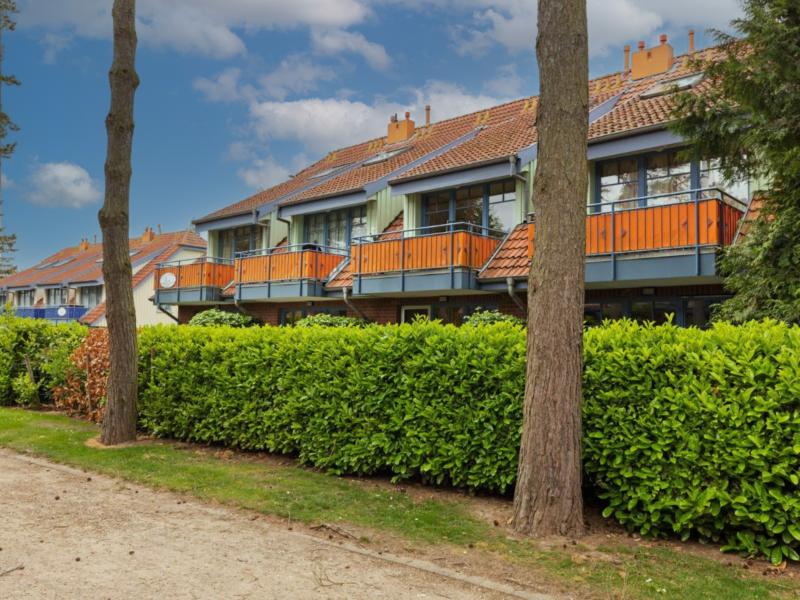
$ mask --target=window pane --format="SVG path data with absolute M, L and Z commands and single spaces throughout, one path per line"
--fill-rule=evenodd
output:
M 619 161 L 619 182 L 631 182 L 638 181 L 638 165 L 636 159 L 628 159 Z
M 602 318 L 613 320 L 625 317 L 625 310 L 622 302 L 607 302 L 602 304 Z
M 661 177 L 665 177 L 669 175 L 669 157 L 665 154 L 660 154 L 656 155 L 650 156 L 647 159 L 647 178 L 649 179 Z
M 690 162 L 686 162 L 679 160 L 679 152 L 675 151 L 675 152 L 670 153 L 670 174 L 682 173 L 686 174 L 690 173 L 691 165 L 690 167 Z
M 631 316 L 634 320 L 642 322 L 643 321 L 650 321 L 653 319 L 652 310 L 653 309 L 652 302 L 647 301 L 645 302 L 633 302 L 631 308 Z
M 335 248 L 345 248 L 347 243 L 347 225 L 348 211 L 337 211 L 329 214 L 328 246 Z
M 517 224 L 516 207 L 516 202 L 512 200 L 503 202 L 493 203 L 489 205 L 489 228 L 502 231 L 509 231 Z
M 352 210 L 351 232 L 351 239 L 362 236 L 367 235 L 368 232 L 367 228 L 366 213 L 366 207 L 359 207 Z
M 306 216 L 306 242 L 311 244 L 324 245 L 325 216 L 324 213 Z
M 653 304 L 653 320 L 658 324 L 666 323 L 671 316 L 674 324 L 675 320 L 674 316 L 677 312 L 677 309 L 674 303 L 669 301 L 655 301 Z
M 482 225 L 483 205 L 483 201 L 482 197 L 474 198 L 475 197 L 456 201 L 456 210 L 455 221 L 471 223 L 478 225 Z

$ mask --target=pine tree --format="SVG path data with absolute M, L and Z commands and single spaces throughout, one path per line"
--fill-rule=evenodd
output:
M 4 50 L 2 43 L 2 32 L 6 30 L 13 31 L 16 25 L 9 15 L 16 12 L 16 4 L 10 0 L 0 0 L 0 279 L 17 271 L 13 261 L 13 254 L 16 249 L 16 236 L 6 234 L 3 222 L 2 190 L 3 186 L 2 175 L 2 161 L 13 153 L 16 143 L 5 143 L 8 132 L 17 130 L 16 126 L 2 109 L 2 85 L 19 85 L 19 81 L 13 76 L 5 75 L 2 70 L 2 65 Z
M 728 178 L 745 175 L 765 179 L 764 203 L 746 236 L 723 254 L 721 268 L 727 289 L 735 295 L 722 305 L 717 317 L 737 322 L 768 317 L 795 323 L 800 321 L 800 162 L 800 3 L 796 0 L 746 0 L 743 18 L 733 21 L 735 36 L 715 32 L 725 54 L 722 61 L 705 67 L 705 75 L 714 85 L 703 95 L 683 94 L 677 98 L 675 130 L 689 140 L 695 158 L 719 157 Z

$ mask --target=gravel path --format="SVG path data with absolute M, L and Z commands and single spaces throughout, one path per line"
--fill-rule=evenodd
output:
M 254 517 L 246 512 L 203 504 L 170 494 L 0 450 L 0 595 L 1 599 L 56 598 L 107 599 L 139 598 L 380 599 L 450 598 L 455 599 L 546 598 L 478 578 L 470 580 L 429 563 L 383 554 L 348 543 L 340 545 Z

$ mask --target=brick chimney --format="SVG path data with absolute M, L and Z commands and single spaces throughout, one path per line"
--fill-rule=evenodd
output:
M 413 136 L 415 131 L 415 122 L 410 119 L 410 112 L 406 112 L 404 121 L 399 121 L 396 114 L 391 117 L 388 127 L 387 145 L 402 142 L 407 140 Z
M 90 246 L 89 242 L 87 238 L 82 238 L 78 247 L 80 251 L 86 251 L 88 250 Z
M 626 75 L 630 70 L 630 53 L 631 47 L 628 43 L 624 47 L 624 66 L 623 71 Z
M 694 54 L 695 50 L 695 33 L 693 29 L 688 30 L 688 54 Z
M 153 241 L 155 238 L 155 234 L 152 228 L 148 226 L 146 227 L 142 236 L 141 241 L 145 243 Z
M 666 34 L 661 34 L 659 38 L 660 42 L 658 46 L 652 48 L 646 49 L 644 41 L 639 41 L 638 46 L 638 50 L 632 57 L 631 75 L 632 79 L 639 79 L 668 71 L 672 67 L 674 59 L 673 47 L 668 43 Z

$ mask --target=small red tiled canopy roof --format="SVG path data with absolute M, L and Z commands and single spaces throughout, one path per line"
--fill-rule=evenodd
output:
M 497 279 L 509 277 L 522 277 L 527 275 L 530 267 L 529 248 L 530 244 L 528 223 L 523 223 L 515 227 L 479 274 L 479 279 L 484 280 Z

